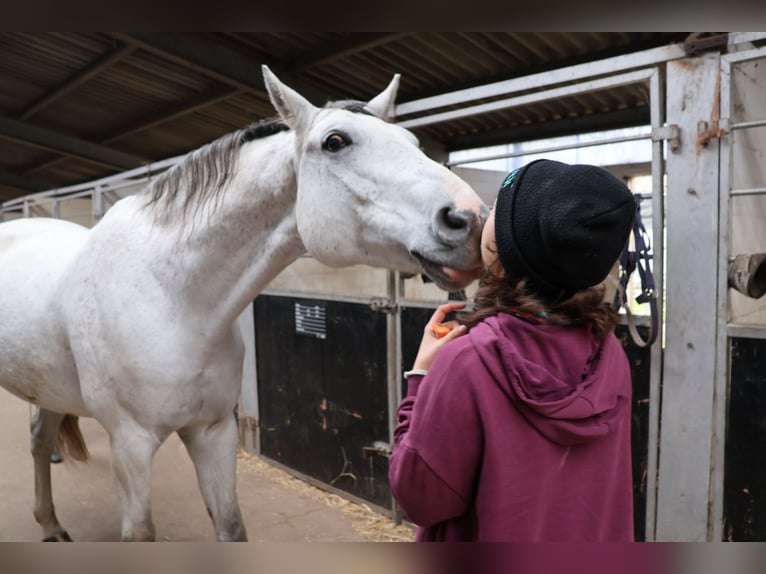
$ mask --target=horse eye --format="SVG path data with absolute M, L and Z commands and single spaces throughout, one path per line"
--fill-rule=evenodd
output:
M 333 153 L 338 151 L 344 147 L 348 145 L 349 142 L 344 138 L 344 136 L 336 132 L 328 135 L 323 144 L 323 149 Z

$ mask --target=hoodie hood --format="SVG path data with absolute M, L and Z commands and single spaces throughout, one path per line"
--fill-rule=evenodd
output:
M 590 326 L 572 327 L 533 324 L 508 314 L 500 314 L 486 320 L 472 328 L 469 334 L 475 351 L 495 382 L 499 386 L 529 423 L 551 441 L 566 446 L 586 443 L 608 434 L 612 429 L 612 424 L 630 399 L 631 393 L 629 367 L 626 357 L 616 337 L 610 336 L 601 341 L 594 335 Z M 614 377 L 615 369 L 619 372 L 623 369 L 626 376 Z

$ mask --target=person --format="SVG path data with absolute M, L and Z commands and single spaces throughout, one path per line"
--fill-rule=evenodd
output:
M 448 302 L 437 309 L 426 326 L 412 370 L 406 372 L 407 392 L 398 409 L 389 472 L 391 492 L 409 519 L 418 525 L 417 541 L 633 541 L 631 451 L 631 375 L 627 358 L 613 331 L 619 316 L 604 299 L 603 282 L 626 243 L 635 215 L 635 199 L 624 183 L 600 167 L 538 160 L 508 174 L 483 230 L 481 250 L 485 269 L 471 311 L 458 313 L 460 319 L 445 322 L 452 330 L 440 338 L 433 329 L 465 304 Z

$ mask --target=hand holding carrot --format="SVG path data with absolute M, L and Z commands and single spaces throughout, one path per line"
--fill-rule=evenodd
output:
M 452 312 L 465 307 L 465 303 L 447 303 L 438 307 L 425 327 L 419 350 L 413 366 L 414 370 L 428 370 L 438 352 L 447 342 L 460 336 L 466 332 L 466 327 L 454 320 L 445 322 L 447 315 Z

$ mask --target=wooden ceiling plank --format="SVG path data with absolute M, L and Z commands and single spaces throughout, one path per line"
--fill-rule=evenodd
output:
M 23 110 L 16 118 L 23 120 L 27 119 L 60 98 L 83 84 L 98 74 L 102 71 L 128 56 L 136 50 L 135 46 L 120 45 L 119 47 L 104 54 L 69 78 L 51 91 L 47 93 Z

